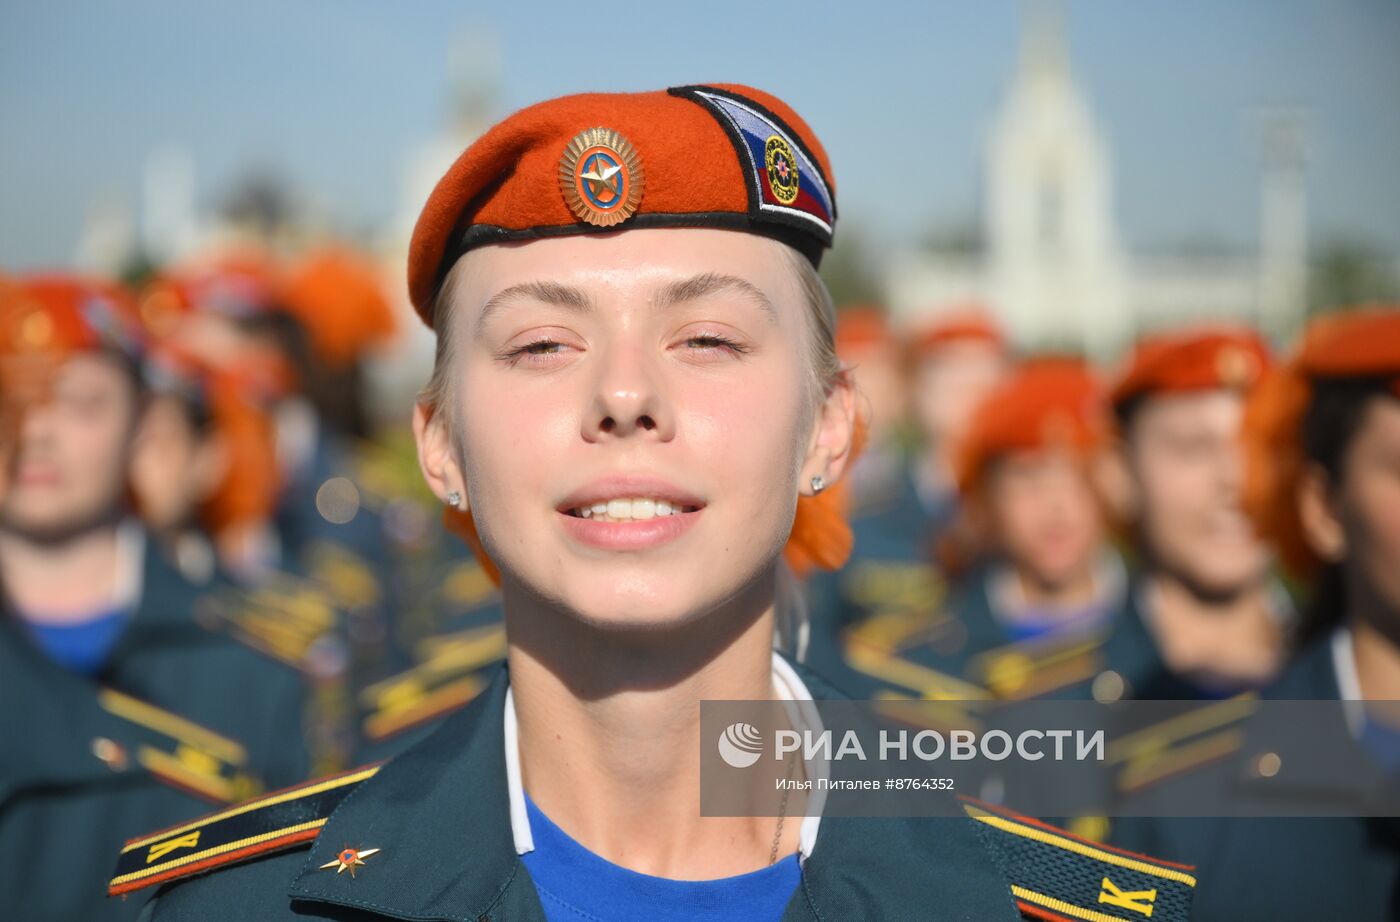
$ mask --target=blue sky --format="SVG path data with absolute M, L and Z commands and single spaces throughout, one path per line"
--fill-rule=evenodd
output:
M 252 165 L 274 168 L 352 225 L 370 224 L 393 213 L 405 156 L 441 126 L 447 109 L 447 62 L 454 38 L 470 31 L 493 37 L 500 47 L 500 114 L 541 98 L 586 89 L 639 89 L 717 79 L 752 83 L 783 96 L 814 125 L 833 158 L 843 217 L 886 241 L 973 219 L 978 210 L 981 146 L 1015 60 L 1023 6 L 1011 0 L 895 2 L 531 2 L 493 3 L 248 0 L 235 4 L 147 1 L 0 0 L 0 263 L 12 268 L 69 261 L 85 207 L 99 193 L 136 198 L 142 162 L 152 149 L 178 143 L 194 153 L 201 199 L 209 201 Z M 1400 2 L 1385 0 L 1184 0 L 1168 3 L 1068 0 L 1065 8 L 1075 69 L 1115 155 L 1118 216 L 1132 243 L 1165 247 L 1191 239 L 1253 246 L 1257 212 L 1257 148 L 1249 114 L 1262 105 L 1299 104 L 1312 111 L 1313 154 L 1308 181 L 1313 238 L 1364 238 L 1400 254 Z

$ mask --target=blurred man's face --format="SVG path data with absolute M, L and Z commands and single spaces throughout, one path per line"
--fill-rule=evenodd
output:
M 1104 531 L 1102 511 L 1083 463 L 1069 452 L 1057 450 L 1014 453 L 994 462 L 984 486 L 991 523 L 1000 550 L 1017 570 L 1044 589 L 1064 589 L 1091 573 L 1101 549 Z
M 1004 378 L 1008 365 L 1001 347 L 981 341 L 950 342 L 919 362 L 915 370 L 913 396 L 916 421 L 925 439 L 941 451 L 950 450 L 966 432 L 972 412 Z
M 1139 504 L 1141 531 L 1151 560 L 1199 592 L 1230 596 L 1256 585 L 1266 572 L 1269 551 L 1256 537 L 1241 507 L 1244 459 L 1239 437 L 1244 398 L 1229 389 L 1152 397 L 1135 413 L 1125 446 Z
M 57 540 L 82 531 L 111 517 L 122 504 L 138 413 L 138 394 L 129 372 L 113 358 L 94 353 L 71 357 L 57 373 L 50 400 L 27 410 L 20 425 L 9 490 L 0 509 L 5 529 L 38 540 Z

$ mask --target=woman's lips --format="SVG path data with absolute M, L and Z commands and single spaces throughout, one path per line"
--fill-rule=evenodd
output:
M 695 523 L 703 512 L 703 508 L 687 512 L 680 512 L 644 519 L 610 521 L 581 517 L 564 512 L 557 513 L 562 520 L 565 533 L 579 542 L 598 549 L 616 551 L 634 551 L 655 548 L 675 540 L 687 532 Z

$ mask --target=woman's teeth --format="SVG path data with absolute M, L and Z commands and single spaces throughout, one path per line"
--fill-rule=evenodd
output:
M 635 521 L 695 511 L 696 507 L 673 505 L 666 501 L 647 498 L 633 498 L 629 499 L 614 499 L 570 510 L 569 514 L 578 517 L 603 521 Z

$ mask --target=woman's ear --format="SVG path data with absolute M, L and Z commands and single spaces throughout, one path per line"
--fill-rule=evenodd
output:
M 812 495 L 819 491 L 812 489 L 813 478 L 821 476 L 824 490 L 839 480 L 853 455 L 856 432 L 856 393 L 851 375 L 844 370 L 837 377 L 819 408 L 806 458 L 801 471 L 799 491 L 802 495 Z
M 1325 561 L 1332 563 L 1340 561 L 1347 553 L 1346 531 L 1335 504 L 1335 499 L 1326 473 L 1319 465 L 1311 464 L 1305 471 L 1299 483 L 1297 495 L 1298 511 L 1304 537 L 1310 547 Z
M 420 401 L 414 405 L 413 428 L 420 468 L 427 484 L 440 501 L 447 504 L 449 495 L 454 493 L 461 497 L 460 501 L 454 504 L 458 509 L 466 509 L 466 494 L 465 483 L 453 449 L 450 430 L 444 414 L 435 412 L 435 408 L 424 402 Z

